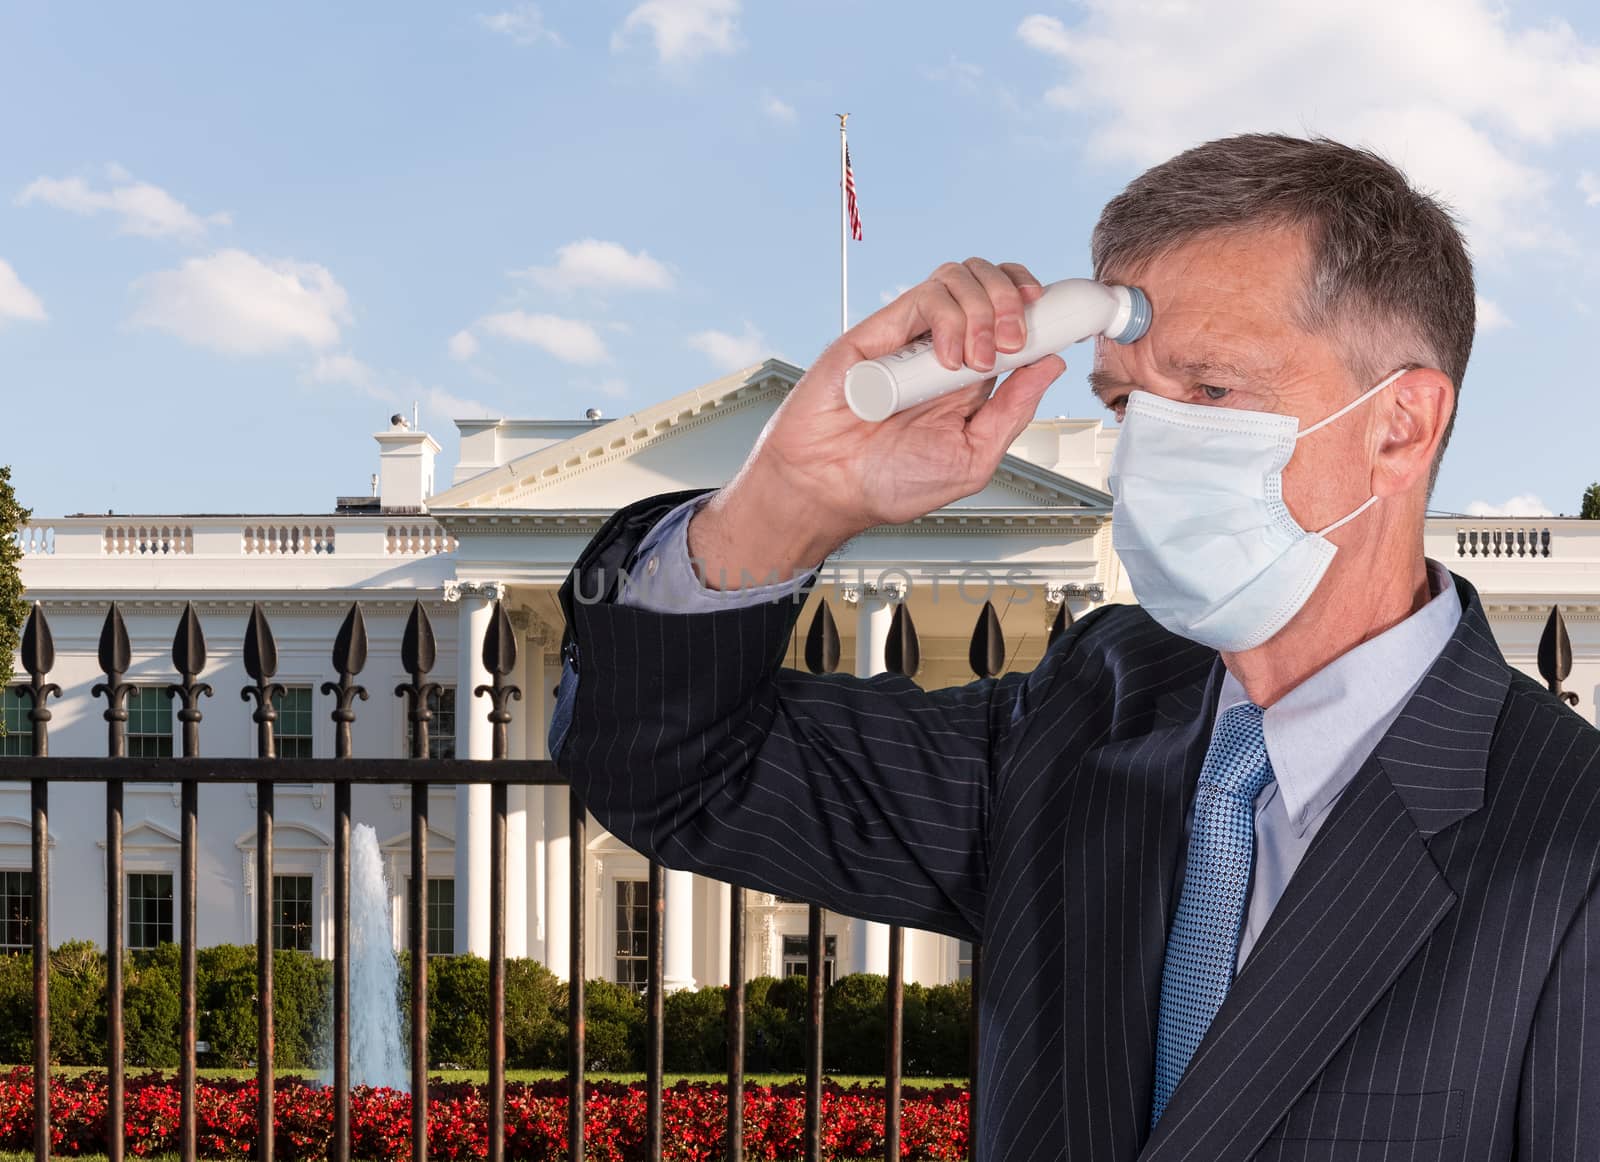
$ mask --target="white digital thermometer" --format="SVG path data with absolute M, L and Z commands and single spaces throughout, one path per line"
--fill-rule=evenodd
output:
M 1032 363 L 1087 338 L 1103 335 L 1125 345 L 1143 337 L 1152 321 L 1149 299 L 1136 287 L 1108 285 L 1087 279 L 1067 279 L 1047 285 L 1039 298 L 1024 308 L 1025 346 L 1015 353 L 996 352 L 995 366 L 986 372 L 964 366 L 951 370 L 940 363 L 928 335 L 889 355 L 855 364 L 845 375 L 845 395 L 850 408 L 860 419 L 874 423 L 930 399 Z

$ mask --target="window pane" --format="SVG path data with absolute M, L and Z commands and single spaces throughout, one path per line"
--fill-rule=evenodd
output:
M 0 871 L 0 951 L 31 951 L 33 937 L 31 871 Z
M 173 716 L 171 700 L 163 686 L 139 686 L 130 691 L 127 704 L 129 713 L 126 732 L 127 754 L 131 757 L 173 757 Z
M 308 876 L 273 876 L 273 947 L 310 952 L 312 947 L 312 878 Z
M 641 992 L 648 986 L 648 882 L 619 880 L 615 883 L 617 924 L 615 980 Z
M 150 949 L 161 943 L 173 942 L 173 895 L 172 876 L 168 873 L 134 873 L 129 875 L 127 902 L 129 922 L 128 947 L 136 949 Z
M 455 904 L 454 879 L 448 877 L 430 878 L 428 882 L 426 915 L 427 925 L 427 948 L 429 956 L 455 955 L 454 935 Z
M 290 686 L 274 697 L 274 706 L 278 715 L 274 725 L 276 753 L 283 758 L 313 758 L 313 692 L 310 686 Z
M 32 725 L 28 715 L 31 700 L 11 688 L 0 689 L 0 720 L 4 726 L 4 737 L 0 737 L 0 756 L 28 756 L 32 754 Z
M 432 715 L 429 725 L 429 759 L 455 759 L 455 691 L 453 687 L 445 687 L 430 694 L 428 702 Z M 405 717 L 405 755 L 410 757 L 413 731 L 410 719 Z

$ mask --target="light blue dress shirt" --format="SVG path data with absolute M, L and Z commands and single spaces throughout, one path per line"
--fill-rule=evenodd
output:
M 1386 733 L 1456 629 L 1462 613 L 1453 580 L 1442 564 L 1427 561 L 1431 600 L 1405 620 L 1343 654 L 1265 710 L 1264 737 L 1275 776 L 1255 799 L 1255 862 L 1238 954 L 1241 967 L 1260 935 L 1298 865 L 1338 798 Z M 622 604 L 664 613 L 696 613 L 736 608 L 793 595 L 805 579 L 721 591 L 703 586 L 692 568 L 687 542 L 687 523 L 708 497 L 701 496 L 680 505 L 662 518 L 640 543 L 629 579 L 618 598 Z M 1243 687 L 1230 672 L 1224 679 L 1216 714 L 1249 700 Z

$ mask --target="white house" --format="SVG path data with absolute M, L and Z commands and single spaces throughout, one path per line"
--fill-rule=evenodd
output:
M 495 598 L 507 602 L 520 638 L 511 757 L 543 757 L 562 621 L 555 594 L 581 547 L 614 508 L 654 492 L 717 484 L 730 477 L 800 369 L 769 360 L 617 419 L 460 420 L 461 456 L 451 481 L 435 481 L 436 441 L 399 420 L 380 433 L 376 492 L 317 515 L 77 515 L 36 521 L 22 533 L 24 585 L 49 614 L 58 652 L 51 753 L 87 756 L 107 753 L 95 647 L 110 601 L 120 604 L 133 642 L 130 754 L 173 754 L 171 641 L 184 603 L 195 603 L 210 643 L 200 754 L 250 755 L 255 747 L 240 646 L 250 604 L 263 604 L 279 642 L 280 752 L 331 757 L 330 648 L 350 603 L 361 602 L 372 642 L 353 734 L 357 756 L 407 754 L 399 647 L 405 614 L 420 599 L 438 630 L 442 694 L 434 747 L 442 753 L 489 757 L 488 701 L 466 696 L 487 679 L 476 651 Z M 968 644 L 983 601 L 991 600 L 1004 632 L 1008 670 L 1036 663 L 1061 602 L 1076 614 L 1104 601 L 1132 601 L 1111 545 L 1106 472 L 1117 432 L 1097 419 L 1054 418 L 1031 423 L 986 489 L 918 521 L 861 534 L 830 559 L 812 601 L 825 597 L 837 620 L 845 663 L 866 674 L 880 669 L 895 600 L 906 601 L 920 636 L 923 685 L 968 682 Z M 1478 585 L 1508 659 L 1531 674 L 1550 606 L 1559 604 L 1571 629 L 1578 711 L 1592 721 L 1600 694 L 1600 521 L 1439 518 L 1429 519 L 1428 552 Z M 510 794 L 508 954 L 539 958 L 563 976 L 568 966 L 569 844 L 566 789 L 514 788 Z M 435 952 L 488 952 L 488 788 L 432 788 L 428 936 Z M 279 785 L 276 797 L 276 941 L 331 954 L 331 796 L 326 785 Z M 203 944 L 254 940 L 254 802 L 251 788 L 209 784 L 200 790 L 199 935 Z M 51 790 L 51 941 L 103 938 L 105 906 L 103 786 L 60 783 Z M 588 841 L 587 975 L 642 981 L 645 861 L 592 824 Z M 130 947 L 173 938 L 173 879 L 179 858 L 177 784 L 130 787 L 124 816 Z M 683 872 L 667 874 L 668 987 L 727 982 L 729 889 Z M 0 784 L 0 946 L 26 945 L 29 849 L 27 787 Z M 752 974 L 804 971 L 805 906 L 748 892 L 746 960 Z M 399 786 L 354 788 L 353 822 L 373 825 L 388 860 L 397 947 L 404 941 L 410 792 Z M 887 933 L 881 926 L 829 915 L 826 926 L 837 972 L 887 970 Z M 964 948 L 944 936 L 907 933 L 907 978 L 933 984 L 966 971 Z M 26 703 L 8 691 L 0 702 L 9 732 L 0 755 L 27 750 Z

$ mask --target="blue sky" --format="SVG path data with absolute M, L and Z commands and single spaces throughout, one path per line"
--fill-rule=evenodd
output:
M 1592 4 L 1358 0 L 1336 6 L 1264 0 L 924 3 L 735 0 L 347 5 L 94 5 L 8 0 L 0 8 L 0 458 L 36 512 L 326 512 L 336 494 L 362 493 L 377 461 L 369 435 L 414 400 L 453 460 L 455 415 L 578 416 L 589 406 L 622 415 L 769 353 L 805 364 L 838 329 L 836 112 L 848 112 L 866 239 L 851 245 L 852 316 L 859 317 L 945 260 L 974 254 L 1027 262 L 1045 279 L 1087 274 L 1086 238 L 1102 203 L 1143 167 L 1197 140 L 1244 129 L 1314 130 L 1380 147 L 1466 217 L 1479 271 L 1481 330 L 1435 504 L 1575 512 L 1583 486 L 1600 477 L 1600 383 L 1591 354 L 1600 308 L 1600 16 Z M 1040 414 L 1092 414 L 1081 348 Z

